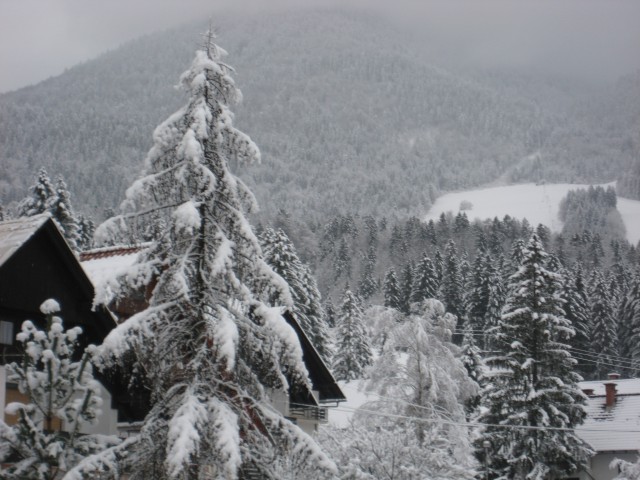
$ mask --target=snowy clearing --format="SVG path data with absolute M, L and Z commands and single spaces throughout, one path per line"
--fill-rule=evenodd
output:
M 340 388 L 347 398 L 347 401 L 340 403 L 339 407 L 331 409 L 329 415 L 329 423 L 336 427 L 344 428 L 348 426 L 351 419 L 356 410 L 364 404 L 377 398 L 372 392 L 366 392 L 361 390 L 366 382 L 366 380 L 354 380 L 349 382 L 341 381 L 339 383 Z
M 436 220 L 442 213 L 451 212 L 456 215 L 460 210 L 461 202 L 470 202 L 472 206 L 465 211 L 470 220 L 492 218 L 497 217 L 501 218 L 507 215 L 520 219 L 526 218 L 533 226 L 541 223 L 547 226 L 554 232 L 560 232 L 562 228 L 562 222 L 558 219 L 559 204 L 569 191 L 589 187 L 589 185 L 573 184 L 520 184 L 459 192 L 446 194 L 438 198 L 425 217 L 427 221 L 432 219 Z M 636 244 L 640 241 L 640 201 L 622 198 L 618 197 L 618 208 L 627 229 L 627 238 L 631 243 Z

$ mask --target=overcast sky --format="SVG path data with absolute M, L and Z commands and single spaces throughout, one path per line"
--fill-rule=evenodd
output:
M 335 0 L 315 0 L 315 5 L 350 4 L 377 8 L 428 33 L 449 55 L 462 61 L 480 64 L 514 66 L 519 68 L 546 69 L 555 73 L 571 74 L 607 80 L 640 69 L 640 0 Z M 62 73 L 65 69 L 143 34 L 176 26 L 200 18 L 207 18 L 213 13 L 212 4 L 218 8 L 233 5 L 246 11 L 273 7 L 275 0 L 0 0 L 0 92 L 16 89 Z M 280 4 L 310 5 L 311 0 L 279 0 Z

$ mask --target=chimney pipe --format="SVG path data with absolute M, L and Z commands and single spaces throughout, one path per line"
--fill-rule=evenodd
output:
M 614 383 L 605 383 L 606 403 L 606 408 L 609 409 L 613 407 L 616 402 L 616 384 Z
M 608 374 L 608 379 L 612 380 L 616 380 L 620 378 L 620 374 L 618 373 L 612 372 Z

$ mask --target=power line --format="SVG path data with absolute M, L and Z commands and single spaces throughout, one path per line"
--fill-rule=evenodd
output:
M 493 424 L 478 422 L 457 422 L 440 418 L 428 418 L 405 415 L 383 412 L 357 407 L 340 406 L 333 409 L 340 412 L 366 414 L 370 416 L 376 416 L 388 418 L 393 418 L 425 423 L 436 423 L 467 428 L 476 428 L 487 427 L 520 430 L 543 431 L 559 431 L 574 432 L 577 430 L 584 432 L 617 433 L 633 433 L 640 434 L 640 430 L 626 430 L 602 428 L 584 428 L 577 426 L 573 428 L 563 427 L 540 426 L 497 424 Z M 308 406 L 300 404 L 293 404 L 291 405 Z

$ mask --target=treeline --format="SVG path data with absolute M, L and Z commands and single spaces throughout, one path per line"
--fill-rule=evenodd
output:
M 560 219 L 563 223 L 563 235 L 570 238 L 587 230 L 593 235 L 607 236 L 613 238 L 624 238 L 626 230 L 621 216 L 616 207 L 617 203 L 616 190 L 611 186 L 605 188 L 591 186 L 587 189 L 570 190 L 567 195 L 560 203 L 559 214 Z
M 478 342 L 484 350 L 492 348 L 484 341 L 481 333 L 498 321 L 508 293 L 509 278 L 515 273 L 522 259 L 522 248 L 535 231 L 550 256 L 548 268 L 563 276 L 565 311 L 577 331 L 573 347 L 578 349 L 579 371 L 587 378 L 603 377 L 613 366 L 631 375 L 640 366 L 640 350 L 635 346 L 640 340 L 634 332 L 640 324 L 640 306 L 637 301 L 640 276 L 640 251 L 619 237 L 593 233 L 588 229 L 570 235 L 553 233 L 544 225 L 532 226 L 526 221 L 508 217 L 470 222 L 465 213 L 443 215 L 436 221 L 422 222 L 415 217 L 404 220 L 375 219 L 371 216 L 343 215 L 335 217 L 323 226 L 317 225 L 310 229 L 300 228 L 282 213 L 278 228 L 283 228 L 299 247 L 300 256 L 313 265 L 327 310 L 348 290 L 356 292 L 364 304 L 389 306 L 408 314 L 412 303 L 432 297 L 440 300 L 448 311 L 458 316 L 458 341 L 465 325 L 478 334 Z M 591 197 L 595 204 L 615 205 L 615 191 L 592 189 L 572 196 L 564 205 L 572 205 L 576 198 Z M 581 210 L 566 207 L 565 218 L 570 219 Z

